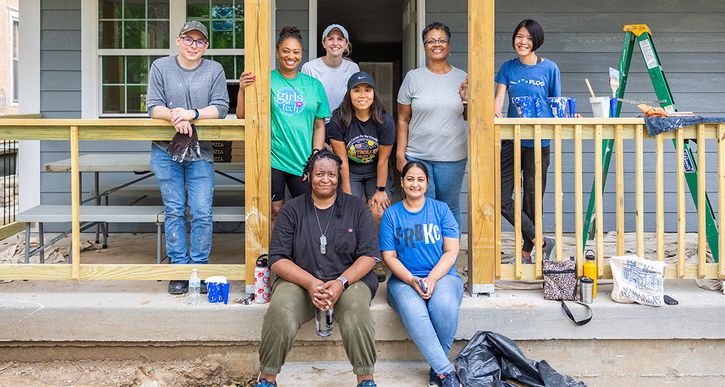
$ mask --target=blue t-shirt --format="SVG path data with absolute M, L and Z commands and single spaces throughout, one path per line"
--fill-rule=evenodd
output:
M 413 275 L 420 277 L 427 277 L 430 272 L 439 261 L 443 253 L 443 237 L 459 238 L 459 227 L 449 207 L 443 202 L 427 198 L 424 207 L 417 212 L 411 212 L 404 207 L 403 202 L 398 202 L 387 209 L 384 213 L 380 227 L 380 251 L 395 251 L 399 260 Z M 457 276 L 454 265 L 447 273 Z
M 561 87 L 560 72 L 558 66 L 552 61 L 544 58 L 541 62 L 534 65 L 527 65 L 522 63 L 517 57 L 503 63 L 495 77 L 495 82 L 506 86 L 509 96 L 509 102 L 507 116 L 514 119 L 517 115 L 515 107 L 510 98 L 524 96 L 537 97 L 545 99 L 549 97 L 559 97 L 561 93 Z M 534 140 L 521 140 L 521 146 L 529 148 L 534 148 Z M 550 140 L 542 140 L 542 146 L 547 148 L 550 144 Z

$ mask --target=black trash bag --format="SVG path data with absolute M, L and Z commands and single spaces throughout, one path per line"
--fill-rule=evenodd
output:
M 192 129 L 192 134 L 190 137 L 188 134 L 176 133 L 166 148 L 166 152 L 170 154 L 173 160 L 182 163 L 185 161 L 195 161 L 201 159 L 201 152 L 195 125 L 191 125 Z
M 494 332 L 484 331 L 478 331 L 456 357 L 454 363 L 461 382 L 465 387 L 516 387 L 509 380 L 531 386 L 558 386 L 587 387 L 584 383 L 557 372 L 545 361 L 536 361 L 527 359 L 513 340 Z

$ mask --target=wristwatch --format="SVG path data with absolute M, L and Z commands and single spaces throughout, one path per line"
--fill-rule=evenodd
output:
M 349 282 L 347 278 L 342 275 L 335 279 L 341 282 L 343 286 L 343 290 L 346 290 L 349 286 Z
M 194 113 L 195 114 L 193 119 L 195 120 L 199 118 L 200 114 L 198 110 L 199 109 L 193 109 Z
M 385 192 L 386 188 L 385 186 L 376 186 L 376 190 L 380 192 Z

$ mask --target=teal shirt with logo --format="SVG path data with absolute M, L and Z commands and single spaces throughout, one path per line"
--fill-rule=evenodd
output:
M 312 151 L 312 143 L 314 123 L 315 119 L 327 117 L 331 115 L 325 91 L 321 83 L 316 79 L 300 72 L 294 79 L 288 79 L 282 76 L 277 70 L 272 70 L 271 77 L 271 167 L 298 176 L 302 176 L 304 165 Z

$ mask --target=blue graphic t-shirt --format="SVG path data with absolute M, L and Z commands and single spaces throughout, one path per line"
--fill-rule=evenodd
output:
M 276 69 L 271 72 L 271 167 L 298 176 L 302 176 L 304 164 L 311 153 L 314 122 L 315 118 L 323 118 L 330 115 L 329 107 L 323 86 L 319 81 L 307 75 L 300 73 L 293 79 L 288 79 L 282 76 Z
M 495 82 L 506 86 L 509 96 L 509 101 L 507 117 L 512 118 L 518 117 L 515 107 L 510 98 L 524 96 L 537 97 L 545 99 L 549 97 L 559 97 L 561 93 L 561 89 L 560 72 L 557 65 L 552 60 L 544 59 L 539 63 L 532 65 L 523 64 L 517 57 L 503 63 L 495 77 Z M 521 140 L 521 146 L 529 148 L 533 148 L 534 144 L 533 140 Z M 547 148 L 550 144 L 550 140 L 542 140 L 542 146 Z
M 385 211 L 380 226 L 380 251 L 396 251 L 398 258 L 413 275 L 420 277 L 426 277 L 438 262 L 443 253 L 443 237 L 459 238 L 459 227 L 448 206 L 443 202 L 427 198 L 424 207 L 416 213 L 408 211 L 401 202 L 394 204 Z M 454 265 L 447 273 L 457 276 Z
M 327 135 L 330 139 L 344 142 L 348 157 L 349 162 L 349 172 L 359 175 L 374 173 L 377 171 L 377 156 L 380 145 L 393 145 L 395 141 L 396 131 L 395 124 L 392 117 L 387 113 L 383 113 L 383 121 L 380 125 L 371 117 L 365 122 L 360 121 L 354 114 L 351 122 L 349 126 L 345 127 L 338 114 L 333 115 L 330 121 L 326 126 Z

